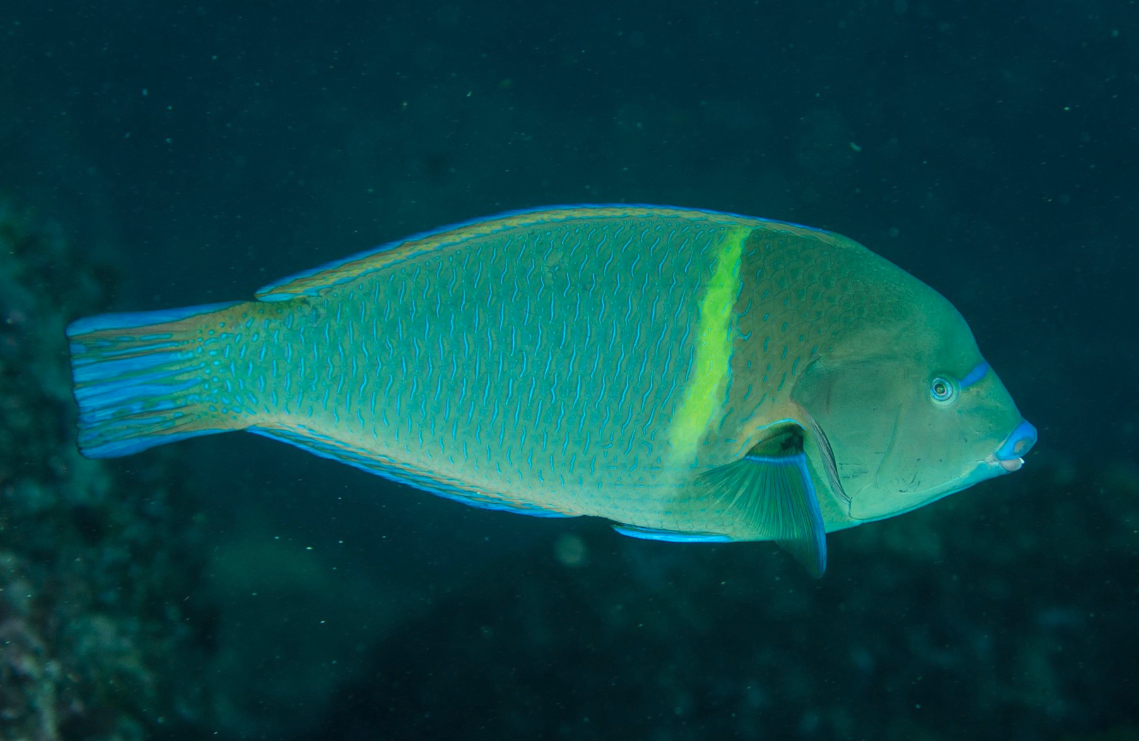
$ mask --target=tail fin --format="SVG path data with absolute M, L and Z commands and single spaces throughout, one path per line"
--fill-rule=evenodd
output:
M 162 311 L 104 315 L 78 320 L 67 327 L 75 397 L 79 406 L 79 449 L 86 457 L 99 458 L 129 455 L 163 443 L 245 427 L 206 402 L 207 362 L 203 357 L 199 331 L 209 322 L 208 317 L 234 306 L 236 302 Z

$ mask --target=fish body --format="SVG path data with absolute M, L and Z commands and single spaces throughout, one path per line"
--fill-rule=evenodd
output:
M 421 235 L 273 283 L 248 302 L 79 320 L 70 327 L 82 451 L 94 457 L 128 454 L 170 440 L 234 429 L 246 429 L 469 504 L 545 516 L 593 515 L 611 519 L 625 534 L 672 540 L 778 540 L 817 574 L 825 567 L 825 533 L 917 505 L 1013 467 L 995 454 L 1004 445 L 1007 460 L 1017 460 L 1034 439 L 996 376 L 987 370 L 964 321 L 944 299 L 913 277 L 843 236 L 791 224 L 707 211 L 652 207 L 560 207 L 505 215 Z M 912 385 L 925 397 L 930 366 L 963 397 L 970 389 L 982 402 L 973 428 L 949 434 L 952 463 L 926 477 L 904 449 L 911 431 L 937 438 L 920 409 L 902 430 Z M 875 385 L 885 374 L 900 388 Z

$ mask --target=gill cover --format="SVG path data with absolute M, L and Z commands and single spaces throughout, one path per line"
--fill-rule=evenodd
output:
M 824 434 L 832 451 L 839 479 L 853 511 L 854 504 L 867 489 L 901 480 L 917 472 L 900 469 L 881 472 L 882 464 L 890 450 L 900 419 L 905 413 L 896 390 L 904 381 L 905 373 L 899 364 L 881 359 L 852 360 L 833 362 L 818 359 L 805 370 L 793 389 L 793 398 L 811 417 Z M 879 479 L 880 472 L 891 481 Z

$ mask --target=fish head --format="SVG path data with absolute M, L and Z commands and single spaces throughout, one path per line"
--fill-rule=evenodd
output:
M 948 301 L 923 285 L 928 294 L 911 310 L 897 313 L 893 318 L 856 327 L 829 352 L 809 365 L 798 381 L 792 395 L 813 420 L 829 444 L 850 519 L 854 522 L 881 519 L 906 512 L 995 476 L 1020 469 L 1024 455 L 1036 441 L 1036 430 L 1022 417 L 1005 386 L 982 357 L 967 323 Z

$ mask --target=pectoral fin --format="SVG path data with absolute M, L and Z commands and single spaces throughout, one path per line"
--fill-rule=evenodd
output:
M 789 552 L 815 577 L 822 576 L 826 566 L 825 529 L 804 453 L 804 428 L 796 422 L 787 420 L 768 427 L 764 438 L 740 460 L 702 475 L 699 482 L 710 489 L 709 496 L 731 517 L 756 533 L 757 538 L 772 539 Z

